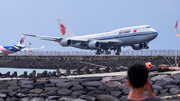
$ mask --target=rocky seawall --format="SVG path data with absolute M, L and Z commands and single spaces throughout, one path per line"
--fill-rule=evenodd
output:
M 95 77 L 87 77 L 67 78 L 69 77 L 63 78 L 33 78 L 29 79 L 25 78 L 8 80 L 0 80 L 0 101 L 121 101 L 124 99 L 126 99 L 130 89 L 127 85 L 127 78 L 126 76 L 120 75 L 121 76 L 117 76 Z M 149 74 L 149 79 L 152 81 L 153 85 L 154 93 L 165 101 L 180 101 L 180 97 L 176 95 L 180 93 L 180 74 L 172 74 L 174 75 L 166 74 L 161 75 L 159 74 Z M 170 97 L 164 98 L 167 96 L 169 96 Z M 169 95 L 173 95 L 173 97 L 172 97 Z
M 167 57 L 159 56 L 9 56 L 7 57 L 0 57 L 0 67 L 20 68 L 29 68 L 34 69 L 32 68 L 39 69 L 60 69 L 58 68 L 65 69 L 71 69 L 71 70 L 80 68 L 80 69 L 86 66 L 91 69 L 98 67 L 103 67 L 103 66 L 111 68 L 115 67 L 124 66 L 128 67 L 135 63 L 139 63 L 143 64 L 147 62 L 151 62 L 153 65 L 158 66 L 160 65 L 158 64 L 164 64 L 171 65 L 175 63 L 175 57 L 173 56 L 165 56 Z M 180 58 L 178 57 L 177 61 L 180 61 Z

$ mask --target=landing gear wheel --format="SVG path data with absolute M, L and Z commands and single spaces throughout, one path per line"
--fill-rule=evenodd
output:
M 101 49 L 97 49 L 96 53 L 94 54 L 99 55 L 104 51 L 101 51 Z
M 116 55 L 120 55 L 121 49 L 119 49 L 116 51 Z
M 120 52 L 116 52 L 116 55 L 120 55 Z
M 97 52 L 94 54 L 99 55 L 100 55 L 100 52 Z
M 106 55 L 108 55 L 112 53 L 110 51 L 106 51 L 105 54 Z

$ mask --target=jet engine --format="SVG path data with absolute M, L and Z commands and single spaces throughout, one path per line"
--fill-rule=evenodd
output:
M 100 48 L 101 45 L 102 44 L 96 41 L 93 41 L 88 44 L 89 48 L 94 49 Z
M 131 47 L 135 50 L 140 50 L 144 48 L 144 44 L 142 43 L 138 44 L 135 44 Z
M 60 41 L 60 44 L 63 46 L 67 46 L 71 45 L 72 41 L 69 39 L 64 39 Z
M 148 49 L 149 49 L 148 43 L 146 41 L 145 43 L 135 44 L 131 47 L 135 50 Z

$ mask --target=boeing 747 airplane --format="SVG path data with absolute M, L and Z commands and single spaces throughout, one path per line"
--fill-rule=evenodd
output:
M 157 31 L 152 28 L 148 25 L 135 26 L 133 27 L 122 28 L 108 32 L 95 34 L 89 35 L 80 36 L 76 36 L 63 20 L 60 18 L 57 19 L 57 20 L 60 31 L 61 37 L 57 37 L 43 36 L 37 35 L 23 34 L 25 35 L 35 37 L 39 37 L 43 40 L 54 41 L 60 43 L 61 46 L 71 46 L 77 48 L 84 49 L 95 50 L 97 51 L 96 54 L 100 54 L 105 52 L 105 54 L 111 54 L 111 50 L 112 50 L 116 51 L 116 55 L 119 55 L 121 51 L 121 47 L 124 46 L 131 46 L 134 50 L 149 49 L 148 43 L 152 40 L 157 37 L 158 33 Z
M 20 51 L 25 50 L 29 50 L 29 48 L 25 49 L 23 49 L 27 46 L 24 45 L 25 35 L 23 35 L 20 40 L 19 43 L 13 46 L 0 46 L 0 55 L 4 56 L 8 56 L 8 54 L 10 54 Z M 41 49 L 45 46 L 43 46 L 39 48 L 31 48 L 31 50 L 34 49 Z

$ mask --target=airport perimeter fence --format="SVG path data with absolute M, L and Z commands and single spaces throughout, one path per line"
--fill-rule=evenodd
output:
M 10 56 L 113 56 L 117 56 L 115 52 L 113 51 L 112 50 L 111 54 L 107 55 L 103 54 L 99 55 L 96 55 L 96 52 L 94 51 L 32 51 L 34 52 L 26 51 L 20 51 L 22 52 L 13 53 L 15 54 L 10 54 Z M 124 50 L 126 51 L 122 51 L 119 56 L 176 56 L 177 53 L 177 56 L 180 56 L 180 50 L 175 51 L 177 50 L 137 50 L 139 51 L 131 50 Z

